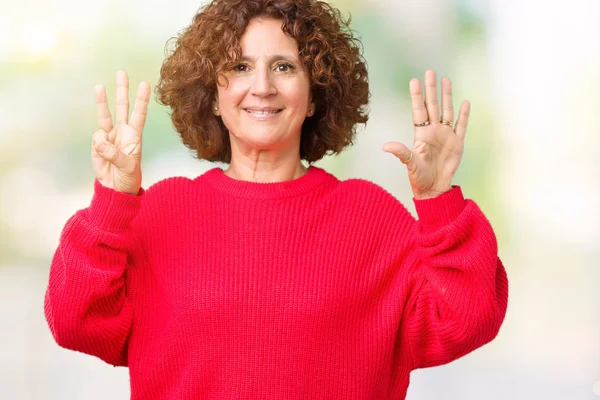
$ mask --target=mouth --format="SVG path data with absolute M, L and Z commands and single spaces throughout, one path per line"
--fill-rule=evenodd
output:
M 244 108 L 244 112 L 245 111 L 250 114 L 256 116 L 267 116 L 276 114 L 280 113 L 283 109 L 271 108 Z

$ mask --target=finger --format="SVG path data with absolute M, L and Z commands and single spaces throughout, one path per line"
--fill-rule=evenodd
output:
M 411 98 L 413 123 L 417 124 L 425 122 L 428 120 L 428 116 L 423 99 L 421 84 L 418 78 L 412 78 L 409 83 L 409 89 Z
M 122 122 L 123 123 L 127 123 L 129 110 L 128 89 L 129 82 L 128 81 L 128 77 L 125 71 L 118 71 L 116 74 L 117 87 L 116 90 L 116 107 L 115 124 Z
M 108 140 L 108 136 L 107 132 L 102 129 L 98 129 L 93 135 L 92 137 L 92 141 L 91 152 L 92 159 L 97 158 L 101 158 L 98 153 L 96 149 L 96 145 L 101 142 L 103 141 L 107 141 Z
M 94 89 L 95 93 L 96 102 L 97 122 L 99 127 L 108 133 L 112 128 L 112 117 L 109 110 L 105 88 L 101 85 L 96 85 Z
M 442 119 L 446 121 L 454 122 L 454 116 L 452 96 L 452 90 L 450 78 L 444 77 L 441 82 L 442 84 Z M 452 125 L 449 126 L 452 127 Z
M 397 157 L 402 163 L 412 163 L 412 156 L 411 158 L 412 151 L 408 147 L 401 143 L 397 142 L 389 142 L 384 144 L 383 151 L 390 153 Z
M 95 149 L 96 144 L 97 144 L 102 141 L 107 141 L 108 139 L 108 135 L 106 131 L 102 129 L 99 129 L 93 134 L 92 139 L 92 145 Z
M 150 86 L 147 82 L 143 81 L 139 85 L 133 111 L 131 117 L 129 125 L 137 132 L 141 133 L 144 127 L 146 119 L 149 99 L 150 99 Z
M 103 140 L 96 143 L 94 147 L 97 153 L 104 159 L 112 164 L 119 169 L 126 169 L 131 162 L 130 158 L 123 153 L 113 144 L 107 141 Z
M 437 97 L 436 74 L 434 70 L 429 69 L 425 73 L 425 103 L 429 119 L 432 124 L 439 123 L 440 116 L 439 111 L 439 107 Z
M 468 123 L 470 112 L 470 103 L 465 100 L 461 104 L 458 117 L 455 128 L 455 133 L 460 137 L 464 137 L 466 134 L 466 130 Z

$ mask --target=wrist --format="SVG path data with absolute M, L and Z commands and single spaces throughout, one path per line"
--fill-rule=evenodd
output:
M 452 186 L 447 186 L 449 187 L 439 190 L 435 190 L 424 192 L 417 192 L 413 191 L 414 197 L 414 199 L 418 200 L 422 200 L 431 199 L 439 196 L 451 190 L 452 190 Z
M 421 228 L 422 233 L 430 233 L 436 231 L 450 223 L 461 213 L 467 204 L 460 187 L 455 185 L 451 190 L 440 195 L 433 199 L 429 199 L 421 200 L 415 199 L 414 202 Z

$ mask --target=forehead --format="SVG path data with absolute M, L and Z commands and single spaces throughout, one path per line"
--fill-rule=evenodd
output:
M 253 18 L 248 24 L 240 40 L 241 49 L 244 56 L 252 56 L 257 57 L 272 54 L 285 54 L 294 56 L 298 56 L 298 46 L 296 40 L 285 33 L 282 29 L 282 21 L 271 18 Z

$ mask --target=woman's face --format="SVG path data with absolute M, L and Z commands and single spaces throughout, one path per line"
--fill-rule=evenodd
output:
M 228 81 L 219 78 L 217 108 L 216 114 L 220 115 L 229 132 L 232 141 L 238 141 L 245 147 L 258 150 L 286 150 L 299 145 L 302 125 L 306 116 L 314 112 L 311 102 L 310 84 L 308 75 L 300 61 L 297 42 L 282 31 L 280 19 L 253 19 L 249 23 L 240 41 L 242 57 L 234 69 L 224 73 Z

